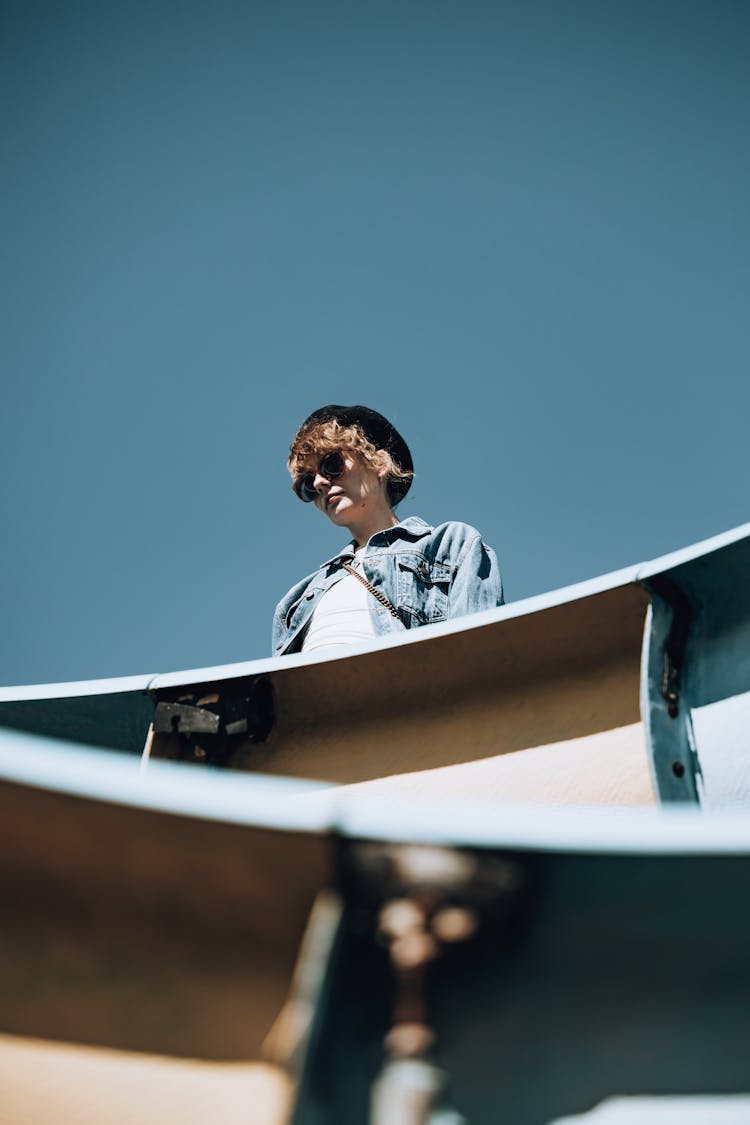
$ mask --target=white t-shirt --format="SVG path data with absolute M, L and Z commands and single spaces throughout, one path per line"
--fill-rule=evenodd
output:
M 334 646 L 351 645 L 367 641 L 376 635 L 372 622 L 371 608 L 374 598 L 362 583 L 346 570 L 344 576 L 322 595 L 313 612 L 302 643 L 302 652 Z M 361 559 L 365 551 L 363 547 L 356 551 L 352 565 L 362 573 Z

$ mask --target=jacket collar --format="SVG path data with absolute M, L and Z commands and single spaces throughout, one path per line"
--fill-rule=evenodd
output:
M 406 518 L 394 526 L 375 533 L 367 543 L 376 546 L 387 546 L 397 539 L 402 538 L 416 540 L 431 532 L 433 528 L 417 515 Z M 348 559 L 354 555 L 356 543 L 353 539 L 347 546 L 322 564 L 323 568 L 341 560 Z

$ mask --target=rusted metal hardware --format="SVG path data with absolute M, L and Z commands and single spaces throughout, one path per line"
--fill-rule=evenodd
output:
M 257 743 L 266 740 L 275 722 L 275 701 L 273 687 L 269 676 L 259 676 L 197 685 L 182 685 L 173 689 L 158 689 L 154 694 L 156 700 L 153 727 L 156 734 L 177 736 L 180 759 L 223 765 L 242 741 Z
M 448 1076 L 436 1061 L 438 1036 L 429 1011 L 431 967 L 452 948 L 472 940 L 485 924 L 494 925 L 513 908 L 519 893 L 527 884 L 526 871 L 517 861 L 445 847 L 369 843 L 354 848 L 356 875 L 367 899 L 376 910 L 376 939 L 388 947 L 394 980 L 393 1023 L 384 1040 L 384 1062 L 371 1091 L 370 1125 L 428 1125 L 433 1120 L 460 1125 L 465 1119 L 448 1104 Z
M 682 674 L 692 614 L 690 602 L 684 593 L 671 579 L 664 575 L 658 575 L 649 579 L 645 584 L 651 593 L 655 594 L 668 604 L 673 612 L 671 624 L 664 645 L 661 693 L 667 704 L 667 711 L 671 719 L 676 718 L 679 713 Z
M 219 715 L 198 706 L 184 702 L 176 702 L 160 701 L 156 706 L 154 721 L 154 729 L 156 733 L 174 732 L 185 735 L 206 734 L 218 734 L 221 722 Z

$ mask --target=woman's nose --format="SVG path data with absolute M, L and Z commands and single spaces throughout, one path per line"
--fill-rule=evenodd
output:
M 330 480 L 324 476 L 318 471 L 314 477 L 313 488 L 319 492 L 326 487 L 330 485 Z

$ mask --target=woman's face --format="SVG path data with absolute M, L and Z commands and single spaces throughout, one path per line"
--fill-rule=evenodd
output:
M 315 504 L 335 525 L 348 528 L 354 525 L 360 525 L 382 509 L 384 504 L 389 506 L 386 493 L 386 472 L 379 473 L 356 453 L 348 450 L 341 450 L 345 468 L 339 477 L 330 480 L 323 475 L 320 468 L 321 457 L 311 458 L 305 469 L 314 476 L 313 486 L 316 493 Z

